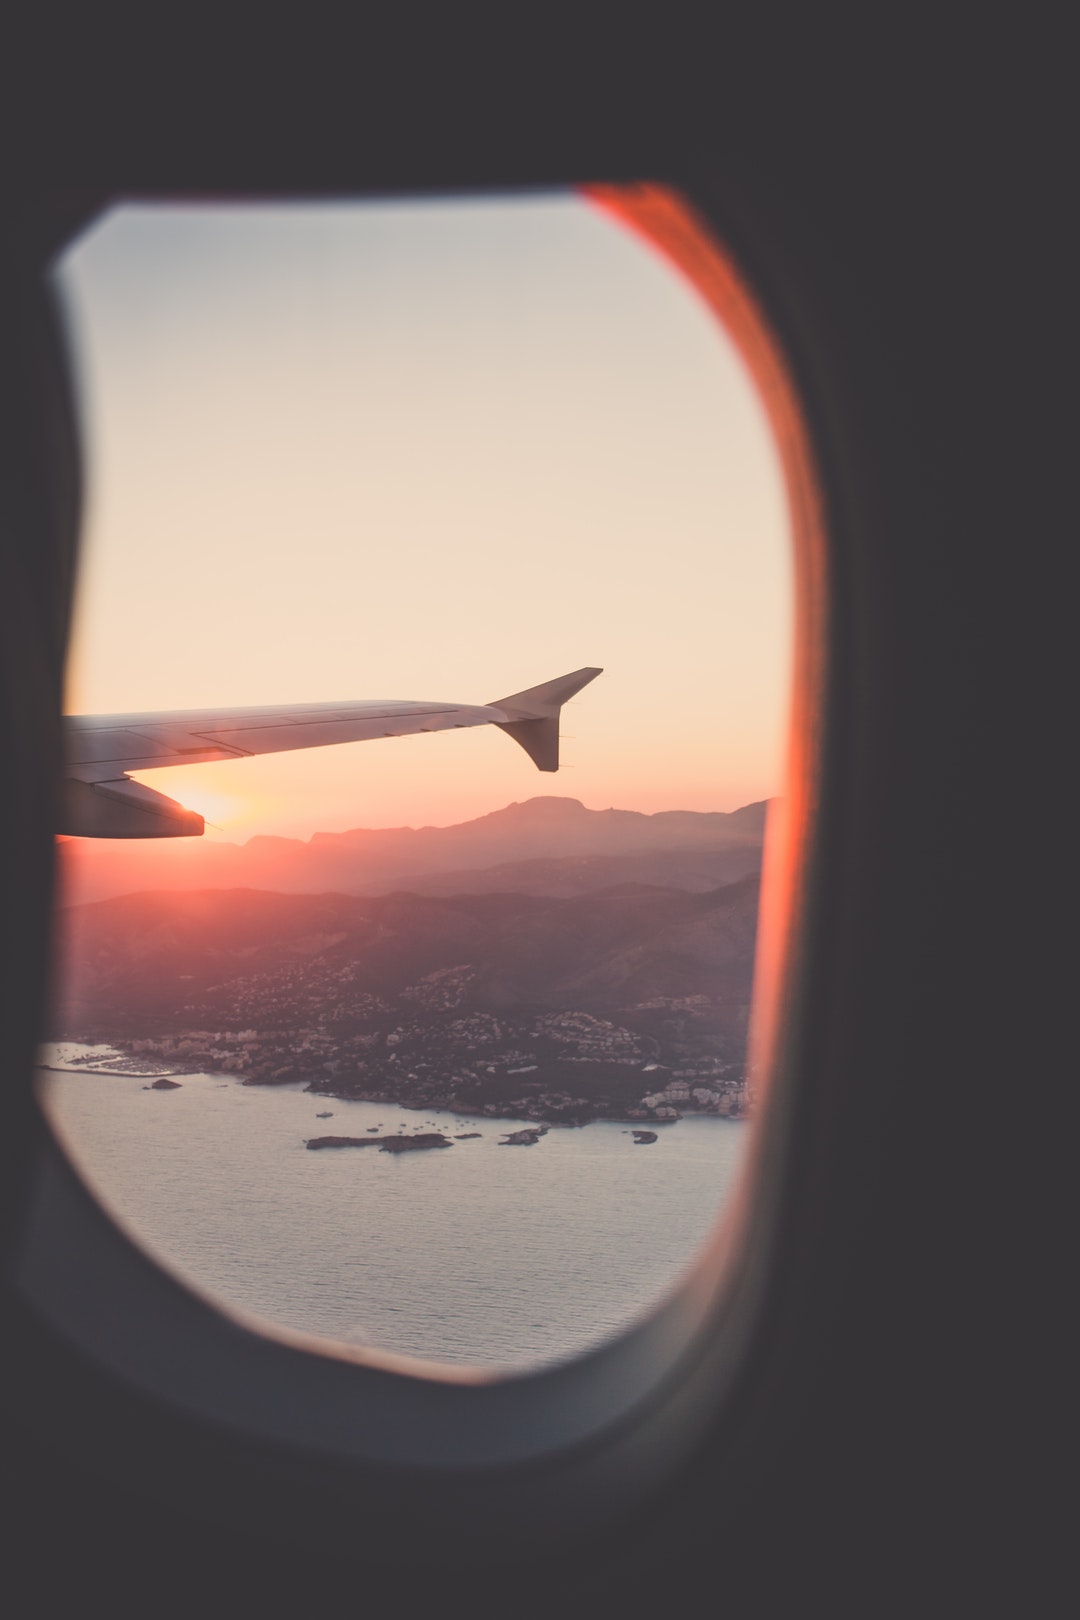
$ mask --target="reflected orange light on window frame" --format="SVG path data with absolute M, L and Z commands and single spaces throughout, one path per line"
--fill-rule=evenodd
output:
M 783 350 L 766 315 L 734 260 L 706 223 L 676 191 L 657 183 L 581 185 L 580 194 L 676 268 L 726 329 L 751 375 L 770 423 L 782 467 L 794 550 L 795 610 L 792 689 L 782 795 L 770 814 L 764 855 L 754 982 L 754 1002 L 748 1064 L 756 1090 L 766 1081 L 778 1055 L 782 985 L 794 935 L 792 924 L 800 907 L 800 853 L 816 801 L 825 647 L 826 553 L 823 506 L 808 427 Z

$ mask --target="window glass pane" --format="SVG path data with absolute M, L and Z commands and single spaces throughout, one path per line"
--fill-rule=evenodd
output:
M 122 718 L 72 737 L 72 814 L 131 831 L 161 806 L 131 796 L 129 778 L 206 819 L 202 836 L 63 838 L 54 1013 L 40 1087 L 53 1126 L 104 1206 L 160 1261 L 224 1306 L 325 1337 L 450 1362 L 530 1366 L 578 1352 L 627 1326 L 658 1300 L 692 1258 L 733 1186 L 747 1132 L 746 1042 L 763 829 L 784 749 L 791 650 L 791 543 L 779 460 L 763 407 L 736 348 L 687 280 L 586 198 L 571 192 L 503 198 L 305 205 L 122 205 L 72 247 L 58 272 L 76 374 L 89 488 L 67 712 Z M 597 668 L 563 712 L 559 775 L 537 773 L 552 745 L 551 693 L 499 712 L 517 735 L 472 711 L 575 671 Z M 335 731 L 358 699 L 391 699 L 378 724 L 340 744 Z

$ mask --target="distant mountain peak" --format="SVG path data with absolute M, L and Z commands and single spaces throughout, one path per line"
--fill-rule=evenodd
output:
M 536 795 L 524 801 L 514 801 L 502 809 L 491 813 L 492 817 L 506 817 L 513 816 L 518 819 L 566 819 L 593 814 L 580 800 L 568 796 L 552 795 Z

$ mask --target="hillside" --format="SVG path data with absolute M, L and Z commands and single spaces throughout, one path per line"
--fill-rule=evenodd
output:
M 196 1023 L 226 1028 L 267 1019 L 279 1025 L 290 1016 L 285 999 L 301 1002 L 304 1022 L 316 1015 L 348 1018 L 366 995 L 393 1001 L 435 972 L 469 965 L 469 986 L 458 1002 L 462 1007 L 622 1007 L 658 997 L 706 996 L 737 1004 L 748 1000 L 756 920 L 757 876 L 700 895 L 628 884 L 568 900 L 506 894 L 423 896 L 407 893 L 378 897 L 287 895 L 249 890 L 138 894 L 74 908 L 67 913 L 57 1019 L 64 1027 L 107 1034 Z
M 128 895 L 67 910 L 59 943 L 54 1033 L 71 1039 L 105 1041 L 135 1056 L 185 1070 L 233 1073 L 250 1085 L 302 1082 L 320 1094 L 578 1124 L 597 1117 L 666 1120 L 686 1108 L 736 1117 L 746 1110 L 745 1039 L 752 978 L 758 882 L 757 874 L 702 894 L 629 883 L 570 898 L 501 893 L 437 896 L 404 892 L 378 897 L 279 894 L 249 889 Z
M 460 895 L 292 895 L 247 889 L 126 895 L 66 910 L 57 944 L 53 1033 L 62 1038 L 107 1042 L 133 1055 L 185 1069 L 234 1073 L 248 1085 L 303 1081 L 317 1093 L 572 1123 L 599 1117 L 664 1120 L 686 1107 L 730 1115 L 745 1111 L 745 1041 L 752 980 L 759 880 L 757 874 L 703 893 L 627 883 L 569 898 L 491 892 Z

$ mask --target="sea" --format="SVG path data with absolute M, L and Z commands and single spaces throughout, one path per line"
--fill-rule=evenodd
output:
M 229 1075 L 176 1074 L 177 1090 L 153 1090 L 153 1075 L 110 1071 L 130 1064 L 111 1049 L 68 1042 L 44 1048 L 38 1088 L 51 1126 L 90 1189 L 114 1220 L 165 1268 L 221 1304 L 256 1314 L 266 1324 L 441 1362 L 520 1370 L 566 1360 L 625 1330 L 659 1302 L 691 1262 L 731 1195 L 745 1155 L 746 1123 L 693 1115 L 657 1128 L 656 1143 L 636 1145 L 630 1126 L 604 1121 L 577 1128 L 554 1126 L 533 1146 L 500 1145 L 523 1122 L 313 1096 L 299 1084 L 250 1088 Z M 377 1129 L 379 1135 L 439 1131 L 451 1137 L 480 1133 L 447 1149 L 396 1153 L 348 1148 L 308 1151 L 306 1140 L 324 1134 L 361 1136 Z

